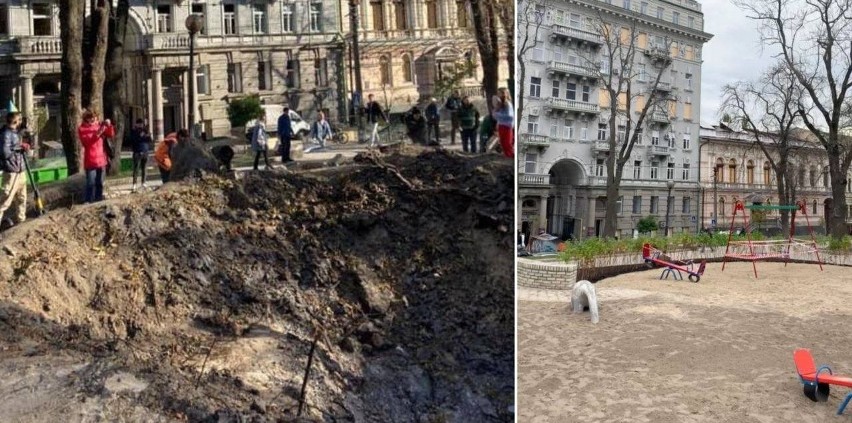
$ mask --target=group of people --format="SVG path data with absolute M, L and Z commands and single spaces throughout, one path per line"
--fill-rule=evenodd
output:
M 500 88 L 496 96 L 492 97 L 492 112 L 481 119 L 479 112 L 468 96 L 462 97 L 458 89 L 446 101 L 444 108 L 450 112 L 451 121 L 450 144 L 454 145 L 456 141 L 456 134 L 460 134 L 463 151 L 473 153 L 486 152 L 491 140 L 496 136 L 500 143 L 504 155 L 509 158 L 514 158 L 514 111 L 507 88 Z M 436 99 L 432 98 L 429 104 L 425 109 L 425 117 L 418 107 L 413 107 L 404 120 L 409 136 L 413 142 L 425 145 L 440 145 L 440 110 Z M 368 120 L 376 113 L 369 113 L 373 107 L 368 107 Z M 477 133 L 479 137 L 479 148 L 477 148 Z M 375 104 L 370 96 L 370 104 Z

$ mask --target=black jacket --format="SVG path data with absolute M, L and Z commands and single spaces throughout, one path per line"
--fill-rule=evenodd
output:
M 4 172 L 13 173 L 19 173 L 23 172 L 24 166 L 23 161 L 23 157 L 21 153 L 21 141 L 18 132 L 4 125 L 0 134 L 0 141 L 2 141 L 2 148 L 0 151 L 0 167 Z
M 132 147 L 132 151 L 135 153 L 148 153 L 150 150 L 150 146 L 152 142 L 150 135 L 143 129 L 133 129 L 130 134 L 130 143 Z

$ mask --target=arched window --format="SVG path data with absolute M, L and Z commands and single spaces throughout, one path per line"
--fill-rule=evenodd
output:
M 737 164 L 735 159 L 730 159 L 729 162 L 729 173 L 728 178 L 730 183 L 735 183 L 737 182 L 736 173 L 737 168 Z
M 813 200 L 812 207 L 812 215 L 815 216 L 817 215 L 817 201 L 815 200 Z
M 811 166 L 810 171 L 810 178 L 809 183 L 810 181 L 810 186 L 812 187 L 816 186 L 817 176 L 817 170 L 815 166 Z
M 805 168 L 801 165 L 798 170 L 798 186 L 800 187 L 804 187 L 805 185 Z
M 752 184 L 754 184 L 754 162 L 750 159 L 747 163 L 747 183 L 751 185 Z
M 384 86 L 392 85 L 391 60 L 388 56 L 380 56 L 380 62 L 381 84 Z
M 409 83 L 413 82 L 413 74 L 412 69 L 411 56 L 405 53 L 402 58 L 403 78 L 404 82 Z
M 725 206 L 725 198 L 720 196 L 719 200 L 718 209 L 718 216 L 724 216 L 726 215 Z M 717 216 L 717 218 L 717 225 L 719 221 Z
M 715 168 L 715 172 L 716 182 L 720 183 L 724 182 L 724 164 L 723 159 L 719 158 L 717 158 Z
M 769 163 L 768 161 L 764 163 L 763 170 L 763 184 L 766 185 L 770 185 L 771 183 L 771 168 Z

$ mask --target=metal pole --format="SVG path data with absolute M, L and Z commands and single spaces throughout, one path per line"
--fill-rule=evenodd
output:
M 672 194 L 672 188 L 673 187 L 669 186 L 668 191 L 667 204 L 666 221 L 666 225 L 665 229 L 666 233 L 666 237 L 669 237 L 670 214 L 671 213 L 673 204 L 672 197 L 671 192 Z
M 363 93 L 361 69 L 360 54 L 358 38 L 359 31 L 358 10 L 359 0 L 349 0 L 350 13 L 352 36 L 352 52 L 354 57 L 355 91 L 359 97 L 358 107 L 363 107 Z M 363 122 L 356 110 L 356 114 L 358 117 L 358 125 L 359 129 L 363 129 Z
M 195 32 L 190 32 L 190 46 L 189 69 L 189 96 L 188 129 L 190 132 L 190 136 L 195 137 L 195 108 L 196 86 L 196 79 L 194 57 Z
M 715 223 L 711 224 L 714 232 L 718 223 L 717 206 L 718 202 L 717 195 L 717 181 L 718 179 L 717 174 L 719 170 L 719 167 L 714 167 L 713 174 L 713 220 Z

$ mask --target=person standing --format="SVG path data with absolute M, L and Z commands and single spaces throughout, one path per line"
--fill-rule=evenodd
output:
M 462 105 L 457 112 L 461 134 L 461 140 L 464 152 L 477 153 L 476 141 L 480 115 L 478 110 L 470 101 L 469 97 L 465 96 L 462 101 Z
M 450 111 L 451 117 L 451 131 L 450 135 L 451 141 L 451 145 L 455 145 L 455 140 L 456 134 L 459 130 L 458 110 L 460 109 L 462 104 L 461 99 L 460 91 L 456 89 L 448 99 L 445 105 L 445 108 Z
M 141 174 L 141 186 L 144 190 L 146 186 L 146 170 L 149 152 L 152 141 L 151 137 L 146 128 L 144 120 L 140 118 L 136 120 L 135 124 L 130 134 L 130 142 L 133 153 L 132 180 L 132 191 L 135 192 L 137 188 L 137 174 Z
M 322 111 L 319 111 L 317 120 L 312 126 L 311 131 L 311 135 L 312 139 L 316 139 L 318 141 L 320 150 L 326 148 L 326 140 L 332 137 L 332 132 L 331 128 Z
M 269 161 L 267 152 L 268 146 L 268 137 L 265 126 L 265 122 L 266 116 L 265 111 L 262 111 L 258 117 L 255 125 L 252 130 L 251 145 L 252 149 L 255 153 L 255 156 L 253 169 L 258 171 L 260 157 L 263 156 L 266 169 L 271 169 L 272 167 Z
M 86 203 L 101 201 L 103 200 L 103 188 L 105 172 L 108 162 L 107 155 L 104 144 L 104 138 L 112 129 L 109 121 L 97 122 L 98 115 L 87 109 L 83 114 L 83 121 L 78 130 L 78 135 L 83 148 L 84 168 L 86 177 L 85 198 Z
M 177 142 L 177 133 L 170 133 L 157 146 L 154 154 L 154 158 L 158 165 L 161 177 L 162 183 L 165 184 L 169 182 L 172 165 L 171 157 L 172 149 Z
M 439 110 L 437 104 L 437 100 L 433 97 L 430 102 L 425 111 L 426 113 L 426 118 L 428 126 L 428 131 L 427 140 L 432 138 L 433 133 L 436 145 L 440 145 L 440 125 L 440 117 Z
M 426 120 L 418 108 L 416 106 L 411 109 L 405 122 L 408 132 L 410 138 L 414 144 L 421 144 L 425 146 L 428 142 L 427 125 Z
M 279 140 L 278 151 L 284 164 L 292 162 L 294 160 L 290 157 L 291 147 L 291 142 L 293 134 L 292 129 L 292 125 L 290 117 L 290 111 L 288 107 L 284 107 L 282 115 L 278 118 L 277 125 L 277 132 Z
M 2 141 L 2 149 L 0 149 L 0 168 L 3 172 L 2 179 L 2 192 L 0 192 L 0 220 L 11 207 L 14 215 L 9 218 L 13 225 L 21 223 L 26 219 L 27 179 L 23 173 L 25 168 L 23 155 L 30 149 L 29 144 L 21 141 L 18 131 L 21 120 L 20 114 L 16 112 L 11 112 L 6 115 L 6 123 L 0 132 L 0 141 Z
M 369 94 L 367 103 L 365 106 L 365 111 L 368 123 L 372 126 L 369 146 L 373 147 L 378 140 L 378 126 L 380 119 L 387 121 L 388 120 L 383 111 L 380 104 L 374 100 L 373 94 Z
M 510 158 L 514 158 L 514 110 L 508 92 L 508 88 L 500 88 L 498 91 L 498 102 L 497 107 L 494 112 L 494 116 L 496 120 L 498 137 L 505 157 Z

